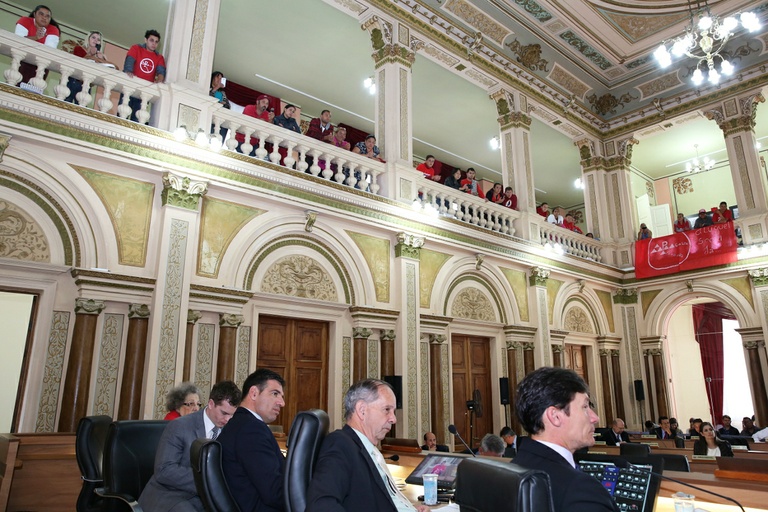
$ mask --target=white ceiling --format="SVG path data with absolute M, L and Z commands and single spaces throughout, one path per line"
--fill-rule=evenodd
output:
M 373 74 L 370 40 L 357 21 L 322 0 L 222 0 L 214 63 L 229 79 L 302 106 L 304 112 L 314 116 L 329 105 L 335 121 L 373 132 L 374 100 L 361 85 L 364 79 Z M 646 81 L 657 71 L 651 62 L 629 70 L 620 63 L 646 54 L 663 38 L 680 32 L 687 21 L 684 1 L 639 0 L 632 3 L 604 0 L 548 0 L 520 2 L 509 0 L 475 0 L 471 2 L 515 32 L 505 40 L 535 41 L 543 45 L 543 55 L 583 77 L 599 93 L 624 90 L 633 80 Z M 420 158 L 431 152 L 440 160 L 464 168 L 472 166 L 485 178 L 500 182 L 500 153 L 489 148 L 488 140 L 498 134 L 495 108 L 486 91 L 418 54 L 413 69 L 413 116 L 414 154 Z M 146 28 L 158 28 L 164 36 L 170 0 L 47 0 L 55 18 L 69 29 L 100 29 L 107 40 L 124 47 L 142 41 Z M 698 142 L 700 153 L 722 161 L 725 157 L 723 135 L 713 121 L 701 120 L 670 128 L 659 135 L 642 139 L 633 152 L 632 165 L 653 179 L 681 172 L 685 161 L 695 155 L 693 145 Z M 580 192 L 573 187 L 573 180 L 580 176 L 578 152 L 569 138 L 535 119 L 532 126 L 532 154 L 537 200 L 569 206 L 584 202 Z M 612 63 L 608 70 L 599 70 L 593 62 L 551 33 L 556 22 L 569 23 Z M 730 12 L 758 2 L 723 0 L 709 2 L 717 12 Z M 631 37 L 617 27 L 625 18 L 637 24 L 637 20 L 656 20 Z M 768 137 L 768 107 L 758 107 L 757 137 Z M 553 15 L 545 24 L 532 16 L 523 6 L 539 5 Z M 446 16 L 445 0 L 423 0 L 422 4 Z M 29 11 L 37 4 L 37 0 L 18 0 L 16 4 Z M 668 126 L 674 120 L 659 120 Z M 618 69 L 621 76 L 611 78 Z

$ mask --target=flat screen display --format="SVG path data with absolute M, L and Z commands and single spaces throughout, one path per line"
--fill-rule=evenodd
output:
M 451 489 L 455 488 L 457 470 L 459 463 L 469 456 L 468 455 L 452 454 L 437 454 L 429 453 L 406 479 L 406 483 L 416 485 L 423 485 L 422 475 L 433 473 L 438 475 L 438 488 L 443 489 Z

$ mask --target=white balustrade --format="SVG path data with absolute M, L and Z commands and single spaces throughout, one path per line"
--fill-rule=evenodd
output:
M 603 259 L 600 254 L 601 243 L 600 242 L 586 236 L 546 222 L 543 218 L 535 220 L 539 225 L 540 241 L 543 246 L 549 250 L 599 262 Z
M 432 182 L 426 182 L 418 188 L 418 196 L 414 201 L 413 208 L 429 214 L 451 218 L 493 231 L 509 235 L 514 235 L 513 221 L 519 217 L 520 213 L 460 191 Z

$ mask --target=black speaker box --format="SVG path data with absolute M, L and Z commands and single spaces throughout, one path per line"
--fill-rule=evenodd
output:
M 383 380 L 389 384 L 393 389 L 395 395 L 396 401 L 396 409 L 402 409 L 402 376 L 384 376 Z
M 641 401 L 645 400 L 645 396 L 643 382 L 642 380 L 635 380 L 634 385 L 635 397 L 637 401 Z
M 509 384 L 509 380 L 506 376 L 499 379 L 500 401 L 502 405 L 510 405 Z

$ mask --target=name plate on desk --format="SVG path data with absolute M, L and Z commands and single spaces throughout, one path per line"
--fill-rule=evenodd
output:
M 716 457 L 715 456 L 701 455 L 692 455 L 692 460 L 701 461 L 716 461 Z
M 596 441 L 595 440 L 594 445 L 604 445 L 602 446 L 606 445 L 606 442 L 604 441 Z
M 657 439 L 657 436 L 653 434 L 644 434 L 639 437 L 642 439 Z
M 659 443 L 657 442 L 646 442 L 644 441 L 639 444 L 642 444 L 647 445 L 653 447 L 659 447 Z
M 608 455 L 608 453 L 604 451 L 596 451 L 590 450 L 589 453 L 592 454 L 604 455 Z

